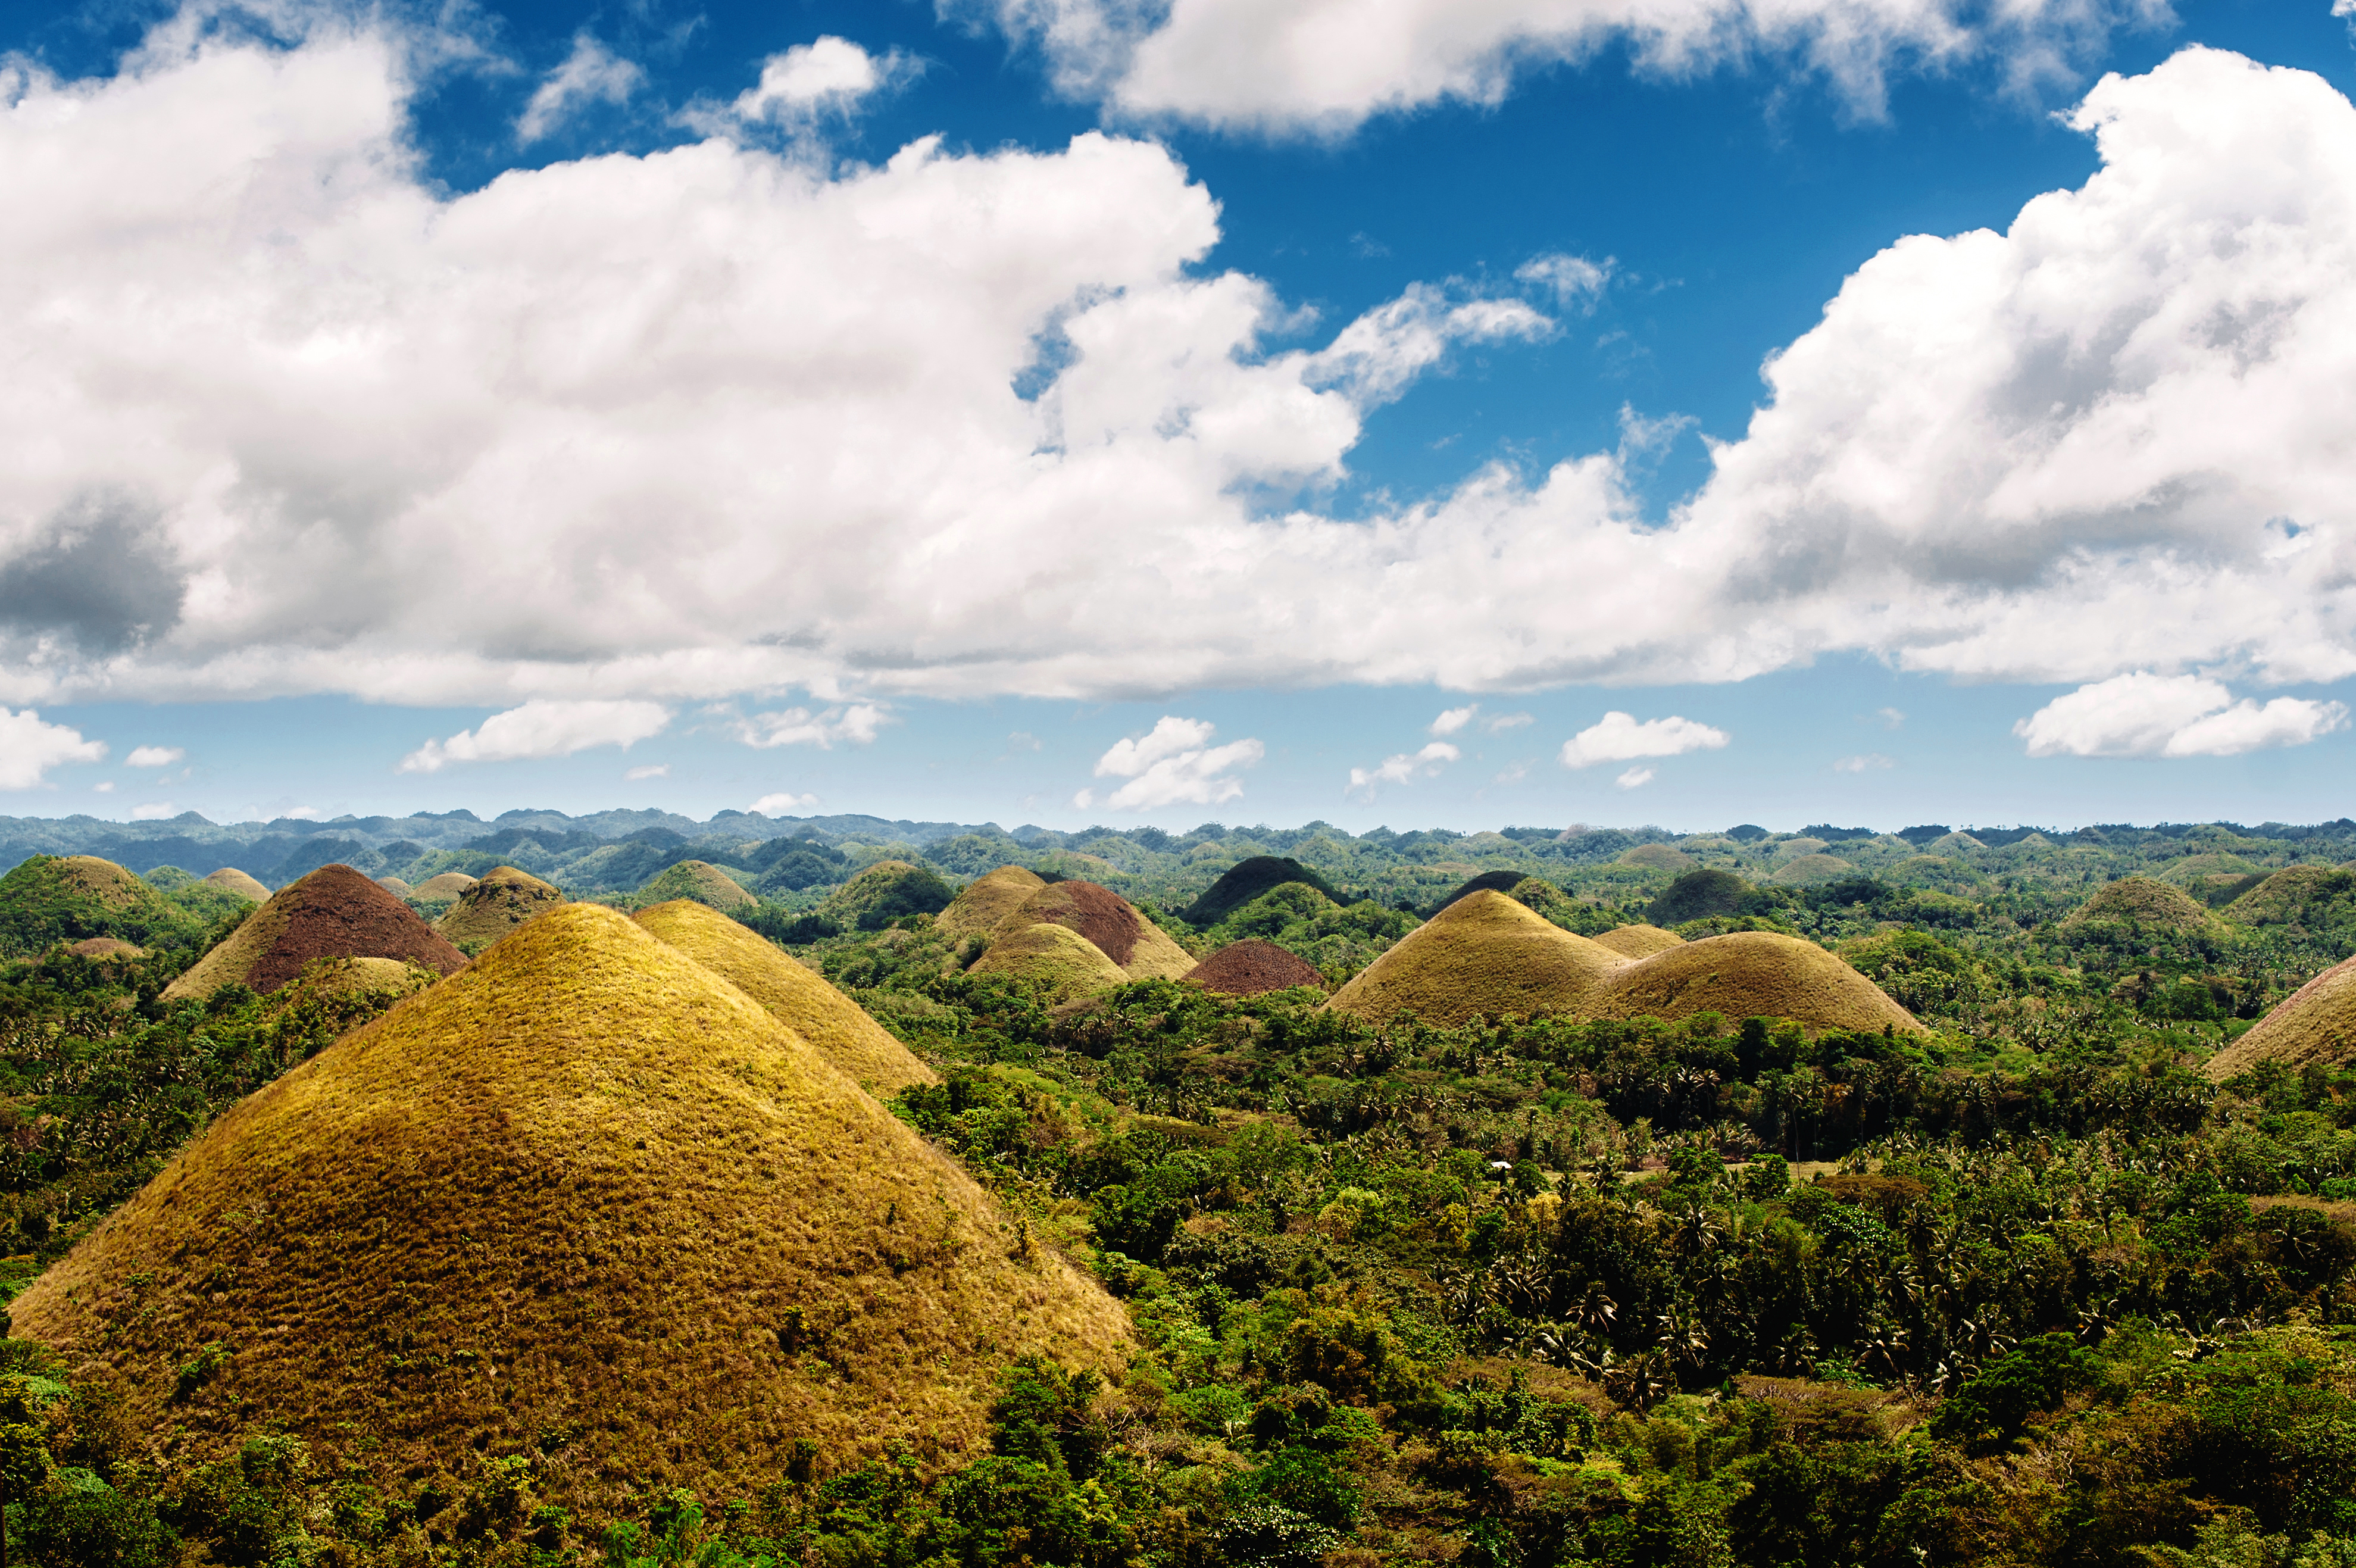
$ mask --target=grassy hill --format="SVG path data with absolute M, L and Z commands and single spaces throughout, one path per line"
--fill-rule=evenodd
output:
M 96 857 L 76 856 L 37 856 L 26 860 L 0 878 L 0 957 L 36 952 L 56 943 L 108 936 L 141 947 L 183 945 L 198 938 L 206 922 L 121 865 Z
M 957 938 L 985 937 L 1033 894 L 1047 885 L 1043 878 L 1023 866 L 1009 865 L 996 868 L 969 883 L 938 915 L 935 926 L 945 934 Z
M 434 931 L 464 953 L 473 956 L 506 936 L 519 926 L 564 902 L 563 895 L 555 887 L 517 868 L 503 866 L 490 870 L 462 891 L 452 907 L 434 925 Z
M 1483 1015 L 1576 1015 L 1584 1007 L 1622 958 L 1590 940 L 1561 929 L 1500 892 L 1485 888 L 1472 892 L 1406 936 L 1334 994 L 1328 1005 L 1334 1011 L 1376 1023 L 1406 1010 L 1436 1024 L 1460 1024 Z
M 991 935 L 993 945 L 1032 926 L 1047 923 L 1062 927 L 1084 938 L 1130 979 L 1180 979 L 1195 966 L 1194 958 L 1119 895 L 1089 881 L 1067 880 L 1038 887 L 1001 921 Z
M 718 867 L 694 859 L 672 865 L 644 885 L 638 897 L 651 904 L 685 898 L 706 905 L 726 914 L 754 908 L 759 900 Z
M 320 959 L 366 957 L 412 962 L 444 975 L 463 967 L 466 956 L 423 923 L 408 907 L 351 867 L 330 865 L 284 887 L 248 915 L 234 931 L 165 989 L 165 1001 L 200 1000 L 229 984 L 240 984 L 264 994 L 288 983 L 310 963 Z
M 1674 946 L 1626 965 L 1610 975 L 1590 1005 L 1590 1015 L 1601 1018 L 1651 1017 L 1674 1021 L 1709 1012 L 1735 1021 L 1756 1017 L 1794 1020 L 1812 1029 L 1838 1028 L 1869 1033 L 1888 1027 L 1911 1034 L 1921 1032 L 1922 1025 L 1855 969 L 1817 945 L 1777 933 L 1755 931 L 1722 935 Z

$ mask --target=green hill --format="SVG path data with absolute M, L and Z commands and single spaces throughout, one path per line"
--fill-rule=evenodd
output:
M 1430 1022 L 1452 1026 L 1485 1015 L 1580 1015 L 1622 958 L 1593 941 L 1561 929 L 1500 892 L 1481 888 L 1451 905 L 1398 942 L 1333 995 L 1328 1007 L 1377 1024 L 1407 1010 Z
M 759 900 L 721 869 L 701 860 L 688 860 L 667 867 L 641 886 L 637 896 L 649 905 L 684 897 L 727 913 L 756 907 Z
M 97 937 L 111 937 L 145 949 L 192 942 L 203 932 L 205 922 L 119 865 L 92 856 L 33 855 L 0 878 L 0 956 L 34 954 L 56 944 Z
M 1344 898 L 1327 880 L 1294 858 L 1265 855 L 1251 856 L 1230 867 L 1178 914 L 1178 918 L 1197 928 L 1217 924 L 1232 910 L 1286 883 L 1302 883 L 1338 903 Z

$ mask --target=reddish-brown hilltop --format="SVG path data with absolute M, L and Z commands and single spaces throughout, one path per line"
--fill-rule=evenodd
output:
M 1323 977 L 1318 970 L 1299 956 L 1269 941 L 1248 938 L 1220 949 L 1184 977 L 1184 983 L 1215 993 L 1233 995 L 1256 995 L 1274 991 L 1301 986 L 1323 987 Z
M 376 957 L 412 961 L 444 976 L 465 966 L 466 957 L 391 894 L 349 865 L 330 864 L 284 887 L 253 911 L 235 931 L 166 989 L 166 1001 L 204 997 L 226 984 L 243 983 L 258 993 L 272 992 L 294 980 L 306 963 L 320 958 Z

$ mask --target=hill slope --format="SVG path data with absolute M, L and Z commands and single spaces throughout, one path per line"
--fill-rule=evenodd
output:
M 251 1426 L 282 1423 L 329 1473 L 347 1464 L 408 1494 L 427 1476 L 473 1477 L 479 1454 L 535 1454 L 552 1502 L 610 1507 L 642 1484 L 745 1496 L 784 1472 L 796 1439 L 809 1439 L 831 1470 L 904 1441 L 928 1465 L 970 1447 L 980 1434 L 998 1367 L 1026 1351 L 1104 1368 L 1118 1361 L 1127 1322 L 1117 1305 L 1012 1224 L 972 1181 L 738 989 L 613 910 L 576 903 L 531 922 L 468 969 L 335 1044 L 227 1114 L 14 1304 L 16 1331 L 112 1369 L 124 1393 L 114 1417 L 141 1437 L 175 1432 L 182 1454 L 217 1451 Z M 177 1375 L 204 1346 L 218 1347 L 206 1376 Z
M 912 1084 L 938 1082 L 937 1075 L 824 978 L 751 929 L 703 905 L 682 899 L 651 907 L 635 917 L 641 927 L 742 989 L 854 1081 L 866 1086 L 880 1098 L 888 1098 Z
M 1484 888 L 1469 894 L 1402 939 L 1336 993 L 1327 1006 L 1376 1023 L 1410 1008 L 1428 1022 L 1453 1025 L 1485 1015 L 1580 1014 L 1622 960 L 1593 941 L 1561 929 L 1500 892 Z
M 2204 1072 L 2213 1080 L 2223 1081 L 2270 1059 L 2297 1069 L 2311 1063 L 2333 1069 L 2356 1060 L 2356 957 L 2328 969 L 2267 1013 L 2260 1021 L 2204 1064 Z
M 1040 922 L 1019 927 L 995 938 L 969 972 L 986 974 L 1001 973 L 1044 986 L 1055 1002 L 1068 1002 L 1099 994 L 1128 983 L 1131 977 L 1085 937 L 1057 923 Z
M 1683 944 L 1684 939 L 1656 926 L 1642 923 L 1616 928 L 1592 939 L 1601 946 L 1618 955 L 1630 960 L 1643 959 Z
M 1278 990 L 1304 986 L 1322 989 L 1323 981 L 1319 970 L 1286 949 L 1258 939 L 1248 939 L 1226 945 L 1197 965 L 1184 976 L 1184 983 L 1225 995 L 1256 995 Z
M 502 865 L 488 872 L 464 890 L 451 908 L 434 923 L 433 929 L 466 954 L 478 953 L 522 924 L 566 901 L 556 887 L 515 867 Z
M 640 887 L 639 896 L 654 904 L 685 897 L 727 913 L 758 905 L 758 899 L 721 869 L 699 859 L 672 864 Z
M 1047 885 L 1044 879 L 1023 866 L 1010 865 L 997 868 L 967 885 L 936 919 L 936 929 L 953 939 L 987 935 L 1033 894 Z
M 1293 858 L 1253 854 L 1229 868 L 1177 916 L 1194 926 L 1215 925 L 1230 912 L 1285 883 L 1296 882 L 1307 885 L 1338 903 L 1342 897 L 1323 876 Z
M 407 906 L 352 867 L 338 865 L 322 867 L 273 894 L 226 939 L 175 980 L 162 993 L 166 1002 L 204 998 L 226 984 L 241 983 L 261 993 L 273 991 L 293 980 L 305 965 L 319 958 L 371 957 L 408 961 L 445 975 L 464 966 L 466 956 L 421 920 Z
M 2062 922 L 2065 927 L 2125 926 L 2184 934 L 2218 930 L 2218 922 L 2201 904 L 2184 891 L 2152 878 L 2137 875 L 2116 879 L 2101 887 Z
M 1869 1032 L 1888 1027 L 1920 1034 L 1922 1026 L 1857 970 L 1815 944 L 1778 933 L 1749 930 L 1680 944 L 1628 965 L 1612 975 L 1592 1005 L 1591 1016 L 1608 1018 L 1656 1017 L 1671 1021 L 1713 1011 L 1734 1022 L 1756 1016 L 1793 1019 L 1813 1028 L 1838 1027 Z
M 120 865 L 90 855 L 54 856 L 37 855 L 23 861 L 0 878 L 0 953 L 32 953 L 56 943 L 105 936 L 140 946 L 193 940 L 203 929 L 196 918 L 166 898 L 157 889 Z
M 243 871 L 234 867 L 220 867 L 201 879 L 206 884 L 258 903 L 266 900 L 271 893 L 265 885 Z
M 1061 926 L 1087 940 L 1130 979 L 1179 979 L 1194 968 L 1195 959 L 1119 895 L 1093 882 L 1071 880 L 1043 886 L 1000 922 L 993 934 L 993 942 L 1029 926 L 1044 923 Z

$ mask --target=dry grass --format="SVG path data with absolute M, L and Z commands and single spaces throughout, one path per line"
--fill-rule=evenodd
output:
M 475 883 L 475 878 L 463 873 L 444 872 L 433 876 L 413 888 L 411 896 L 423 900 L 444 900 L 457 897 Z
M 81 899 L 109 910 L 146 909 L 154 906 L 158 895 L 155 889 L 125 867 L 96 856 L 72 855 L 57 858 L 49 863 L 49 870 L 62 889 Z
M 1027 898 L 1046 885 L 1044 879 L 1024 867 L 1009 865 L 971 881 L 936 918 L 936 929 L 954 940 L 973 936 L 986 936 Z
M 434 923 L 433 929 L 463 952 L 478 953 L 524 923 L 566 901 L 555 886 L 515 867 L 502 866 L 490 871 L 465 890 L 453 907 Z
M 1025 1351 L 1118 1370 L 1129 1330 L 1120 1306 L 1011 1223 L 986 1193 L 741 991 L 611 909 L 576 903 L 531 922 L 468 969 L 344 1038 L 224 1117 L 14 1304 L 16 1331 L 60 1348 L 86 1377 L 120 1387 L 119 1419 L 171 1459 L 203 1457 L 273 1423 L 305 1440 L 326 1474 L 345 1466 L 406 1494 L 434 1475 L 472 1476 L 478 1456 L 538 1452 L 552 1502 L 609 1509 L 641 1484 L 743 1496 L 782 1473 L 794 1440 L 809 1438 L 834 1469 L 905 1442 L 929 1466 L 976 1451 L 999 1368 Z M 217 1371 L 186 1388 L 176 1373 L 209 1345 L 220 1348 Z
M 336 865 L 319 868 L 271 896 L 228 937 L 165 988 L 165 1002 L 201 999 L 230 983 L 242 983 L 265 993 L 287 983 L 310 961 L 323 957 L 378 957 L 416 961 L 442 974 L 462 968 L 466 957 L 428 927 L 400 900 L 350 866 Z
M 1639 923 L 1615 929 L 1592 939 L 1600 945 L 1626 960 L 1643 959 L 1683 944 L 1684 940 L 1674 933 L 1654 925 Z
M 400 877 L 388 875 L 375 878 L 379 885 L 398 897 L 407 900 L 414 896 L 416 890 L 408 883 Z
M 305 995 L 336 996 L 372 995 L 397 1000 L 431 986 L 444 977 L 432 970 L 412 962 L 382 957 L 350 957 L 316 960 L 305 967 L 281 995 L 293 1002 Z
M 1560 929 L 1503 893 L 1483 888 L 1459 899 L 1393 946 L 1339 991 L 1327 1006 L 1376 1023 L 1409 1009 L 1432 1023 L 1454 1026 L 1483 1015 L 1580 1014 L 1622 959 L 1596 942 Z
M 638 890 L 638 896 L 652 904 L 683 898 L 701 903 L 726 913 L 756 906 L 759 900 L 722 870 L 698 859 L 678 863 L 665 869 Z
M 1323 979 L 1317 968 L 1289 950 L 1259 939 L 1246 939 L 1223 947 L 1185 974 L 1184 983 L 1220 994 L 1254 995 L 1297 987 L 1323 988 Z
M 1879 1031 L 1886 1026 L 1908 1033 L 1922 1033 L 1922 1026 L 1857 970 L 1815 944 L 1776 932 L 1732 933 L 1683 944 L 1625 966 L 1612 974 L 1589 1013 L 1597 1018 L 1654 1017 L 1675 1021 L 1709 1011 L 1733 1020 L 1760 1016 L 1790 1019 L 1814 1029 L 1831 1027 Z
M 271 895 L 267 886 L 245 872 L 235 867 L 220 867 L 201 879 L 205 884 L 245 897 L 257 903 L 266 900 Z
M 2265 1017 L 2204 1064 L 2203 1071 L 2214 1081 L 2234 1077 L 2271 1058 L 2296 1069 L 2311 1063 L 2338 1068 L 2356 1059 L 2356 957 L 2323 972 L 2270 1011 Z
M 2246 925 L 2272 925 L 2305 923 L 2321 909 L 2356 892 L 2356 870 L 2303 864 L 2278 870 L 2233 901 L 2223 912 L 2230 918 Z
M 1819 853 L 1809 853 L 1794 856 L 1785 861 L 1775 869 L 1769 879 L 1783 886 L 1804 886 L 1837 880 L 1858 875 L 1858 868 L 1851 863 L 1832 855 Z
M 1692 868 L 1699 863 L 1690 855 L 1670 845 L 1656 843 L 1634 845 L 1616 857 L 1619 864 L 1644 868 L 1660 870 L 1673 874 Z
M 938 1082 L 938 1076 L 825 978 L 736 921 L 692 900 L 675 900 L 641 910 L 637 923 L 744 991 L 847 1076 L 881 1098 L 888 1098 L 912 1084 Z
M 2131 924 L 2152 929 L 2186 933 L 2213 930 L 2219 926 L 2214 917 L 2187 892 L 2149 877 L 2131 876 L 2106 883 L 2062 922 L 2066 928 L 2093 924 Z
M 1016 929 L 995 939 L 969 971 L 978 973 L 1002 973 L 1044 985 L 1059 1004 L 1098 995 L 1127 983 L 1130 977 L 1085 937 L 1053 922 L 1042 922 Z
M 1060 926 L 1084 938 L 1132 980 L 1182 978 L 1195 967 L 1196 960 L 1127 901 L 1097 883 L 1074 880 L 1040 886 L 1001 921 L 992 933 L 993 944 L 1028 927 L 1044 922 Z
M 134 944 L 113 938 L 97 936 L 70 944 L 67 950 L 78 957 L 98 961 L 144 956 L 145 950 Z

